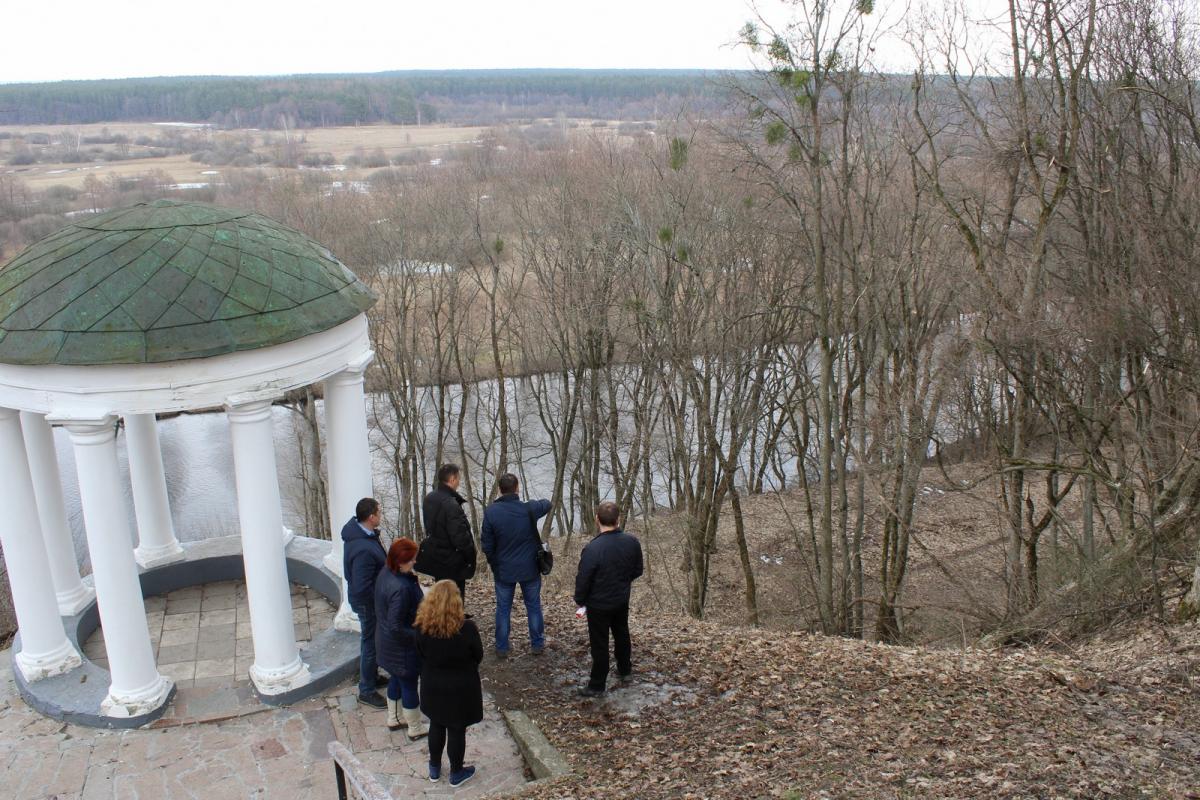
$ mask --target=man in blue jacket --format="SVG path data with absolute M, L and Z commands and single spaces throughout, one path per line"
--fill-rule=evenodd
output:
M 537 550 L 542 546 L 536 522 L 550 511 L 551 503 L 546 499 L 522 502 L 519 496 L 519 483 L 516 475 L 505 473 L 498 478 L 499 496 L 485 510 L 481 533 L 481 547 L 492 569 L 496 592 L 495 647 L 497 657 L 506 658 L 509 651 L 510 620 L 516 585 L 520 585 L 528 620 L 532 654 L 539 655 L 544 651 L 544 622 L 540 599 L 541 577 L 537 562 Z
M 348 585 L 348 603 L 359 618 L 361 631 L 359 702 L 372 707 L 382 709 L 386 707 L 386 700 L 377 692 L 377 687 L 387 682 L 379 678 L 375 642 L 376 623 L 374 597 L 375 582 L 386 561 L 386 552 L 380 541 L 378 527 L 381 520 L 380 506 L 374 498 L 363 498 L 357 503 L 355 514 L 343 527 L 341 535 L 344 545 L 343 573 Z
M 586 697 L 595 697 L 604 693 L 609 669 L 609 632 L 613 639 L 619 679 L 624 683 L 632 676 L 631 645 L 628 621 L 631 583 L 643 574 L 643 557 L 639 540 L 619 528 L 619 507 L 607 500 L 598 506 L 596 514 L 599 533 L 582 551 L 577 574 L 574 598 L 578 607 L 577 616 L 586 616 L 593 664 L 588 684 L 579 689 L 579 694 Z

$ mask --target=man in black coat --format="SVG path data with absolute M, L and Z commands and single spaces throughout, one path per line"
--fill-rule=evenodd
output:
M 376 580 L 386 561 L 386 553 L 379 537 L 378 527 L 381 521 L 380 506 L 374 498 L 363 498 L 357 503 L 355 514 L 344 526 L 341 532 L 343 543 L 343 573 L 348 585 L 347 601 L 359 619 L 361 628 L 359 702 L 380 709 L 386 708 L 386 701 L 377 691 L 379 680 L 375 641 L 376 619 L 374 593 Z
M 599 534 L 583 549 L 577 574 L 574 599 L 578 607 L 577 615 L 586 616 L 593 664 L 588 684 L 579 689 L 579 695 L 593 697 L 604 694 L 609 668 L 609 632 L 612 632 L 619 679 L 624 683 L 632 673 L 631 644 L 628 623 L 631 582 L 643 574 L 643 560 L 641 547 L 638 539 L 619 528 L 619 509 L 615 503 L 607 501 L 600 504 L 596 512 Z
M 475 575 L 476 563 L 476 550 L 469 520 L 462 508 L 466 501 L 457 491 L 460 484 L 460 470 L 456 464 L 446 464 L 439 468 L 436 478 L 439 486 L 424 498 L 422 510 L 425 538 L 422 542 L 415 569 L 438 580 L 447 579 L 455 582 L 465 603 L 465 581 Z

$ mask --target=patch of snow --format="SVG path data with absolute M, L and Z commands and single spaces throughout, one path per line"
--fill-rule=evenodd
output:
M 347 182 L 335 181 L 321 194 L 326 197 L 332 197 L 336 193 L 345 191 L 360 194 L 370 194 L 370 185 L 364 181 L 351 181 Z
M 384 274 L 424 275 L 429 276 L 451 274 L 454 270 L 454 265 L 405 259 L 380 267 L 379 271 Z

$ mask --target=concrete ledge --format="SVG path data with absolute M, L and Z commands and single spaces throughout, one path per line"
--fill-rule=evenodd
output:
M 62 619 L 68 637 L 83 656 L 83 665 L 67 673 L 31 683 L 25 682 L 14 669 L 17 686 L 25 702 L 44 715 L 79 725 L 102 728 L 136 728 L 149 724 L 163 716 L 176 693 L 174 688 L 159 708 L 138 717 L 116 718 L 102 714 L 100 708 L 110 685 L 110 672 L 88 660 L 81 645 L 100 627 L 98 608 L 94 598 L 77 614 Z M 140 582 L 143 596 L 155 596 L 186 587 L 222 581 L 244 579 L 240 537 L 230 536 L 183 544 L 187 559 L 140 571 Z M 312 680 L 305 685 L 279 695 L 257 695 L 261 703 L 273 706 L 288 705 L 322 692 L 357 673 L 360 650 L 360 635 L 329 628 L 315 635 L 300 651 L 301 659 L 308 665 Z M 322 564 L 330 543 L 297 535 L 286 549 L 288 580 L 312 587 L 336 606 L 340 604 L 341 580 Z M 14 655 L 20 651 L 19 634 L 10 652 Z M 90 587 L 92 576 L 86 576 L 83 582 Z
M 112 717 L 101 713 L 101 704 L 106 698 L 110 681 L 109 672 L 88 660 L 79 647 L 83 662 L 80 666 L 64 674 L 28 683 L 17 668 L 12 671 L 18 691 L 26 703 L 41 714 L 70 723 L 91 727 L 114 729 L 138 728 L 153 722 L 162 716 L 175 696 L 177 690 L 173 684 L 162 704 L 148 713 L 130 717 Z M 13 642 L 10 652 L 14 654 L 20 651 L 20 641 L 18 633 Z M 71 629 L 68 629 L 68 638 L 74 639 Z
M 508 710 L 501 713 L 525 760 L 536 780 L 553 779 L 570 773 L 571 769 L 561 754 L 549 742 L 536 724 L 521 710 Z

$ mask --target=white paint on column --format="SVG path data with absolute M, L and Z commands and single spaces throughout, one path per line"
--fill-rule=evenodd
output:
M 86 420 L 61 420 L 69 433 L 74 450 L 86 533 L 111 679 L 109 691 L 101 706 L 102 714 L 115 717 L 140 716 L 160 708 L 169 698 L 173 683 L 158 672 L 148 629 L 136 562 L 130 545 L 131 535 L 125 509 L 117 459 L 115 415 Z
M 23 677 L 30 682 L 69 671 L 83 663 L 79 654 L 67 637 L 59 612 L 39 518 L 32 510 L 36 502 L 19 413 L 3 407 L 0 411 L 0 513 L 4 521 L 0 526 L 0 543 L 3 547 L 15 613 L 21 638 L 21 648 L 14 660 Z
M 271 403 L 264 401 L 227 406 L 232 442 L 244 565 L 255 657 L 249 676 L 259 691 L 267 695 L 283 693 L 308 683 L 312 676 L 300 657 L 294 634 L 289 581 L 287 577 L 284 544 L 281 532 L 283 526 L 271 421 Z
M 346 368 L 330 377 L 324 383 L 327 464 L 328 470 L 330 528 L 332 539 L 331 551 L 325 562 L 327 568 L 339 575 L 343 572 L 343 545 L 340 534 L 342 527 L 354 513 L 357 502 L 362 498 L 373 496 L 372 466 L 368 438 L 363 373 L 375 355 L 369 351 Z M 340 630 L 356 631 L 360 629 L 358 618 L 348 606 L 346 582 L 342 580 L 342 598 L 333 626 Z
M 60 616 L 74 616 L 91 602 L 95 595 L 94 590 L 82 583 L 71 530 L 68 522 L 61 475 L 51 428 L 44 415 L 28 412 L 20 412 L 21 427 L 26 448 L 38 515 Z
M 135 551 L 136 562 L 145 569 L 183 560 L 186 554 L 177 539 L 173 525 L 161 450 L 154 414 L 129 414 L 124 417 L 127 439 L 128 464 L 139 537 L 139 543 Z

